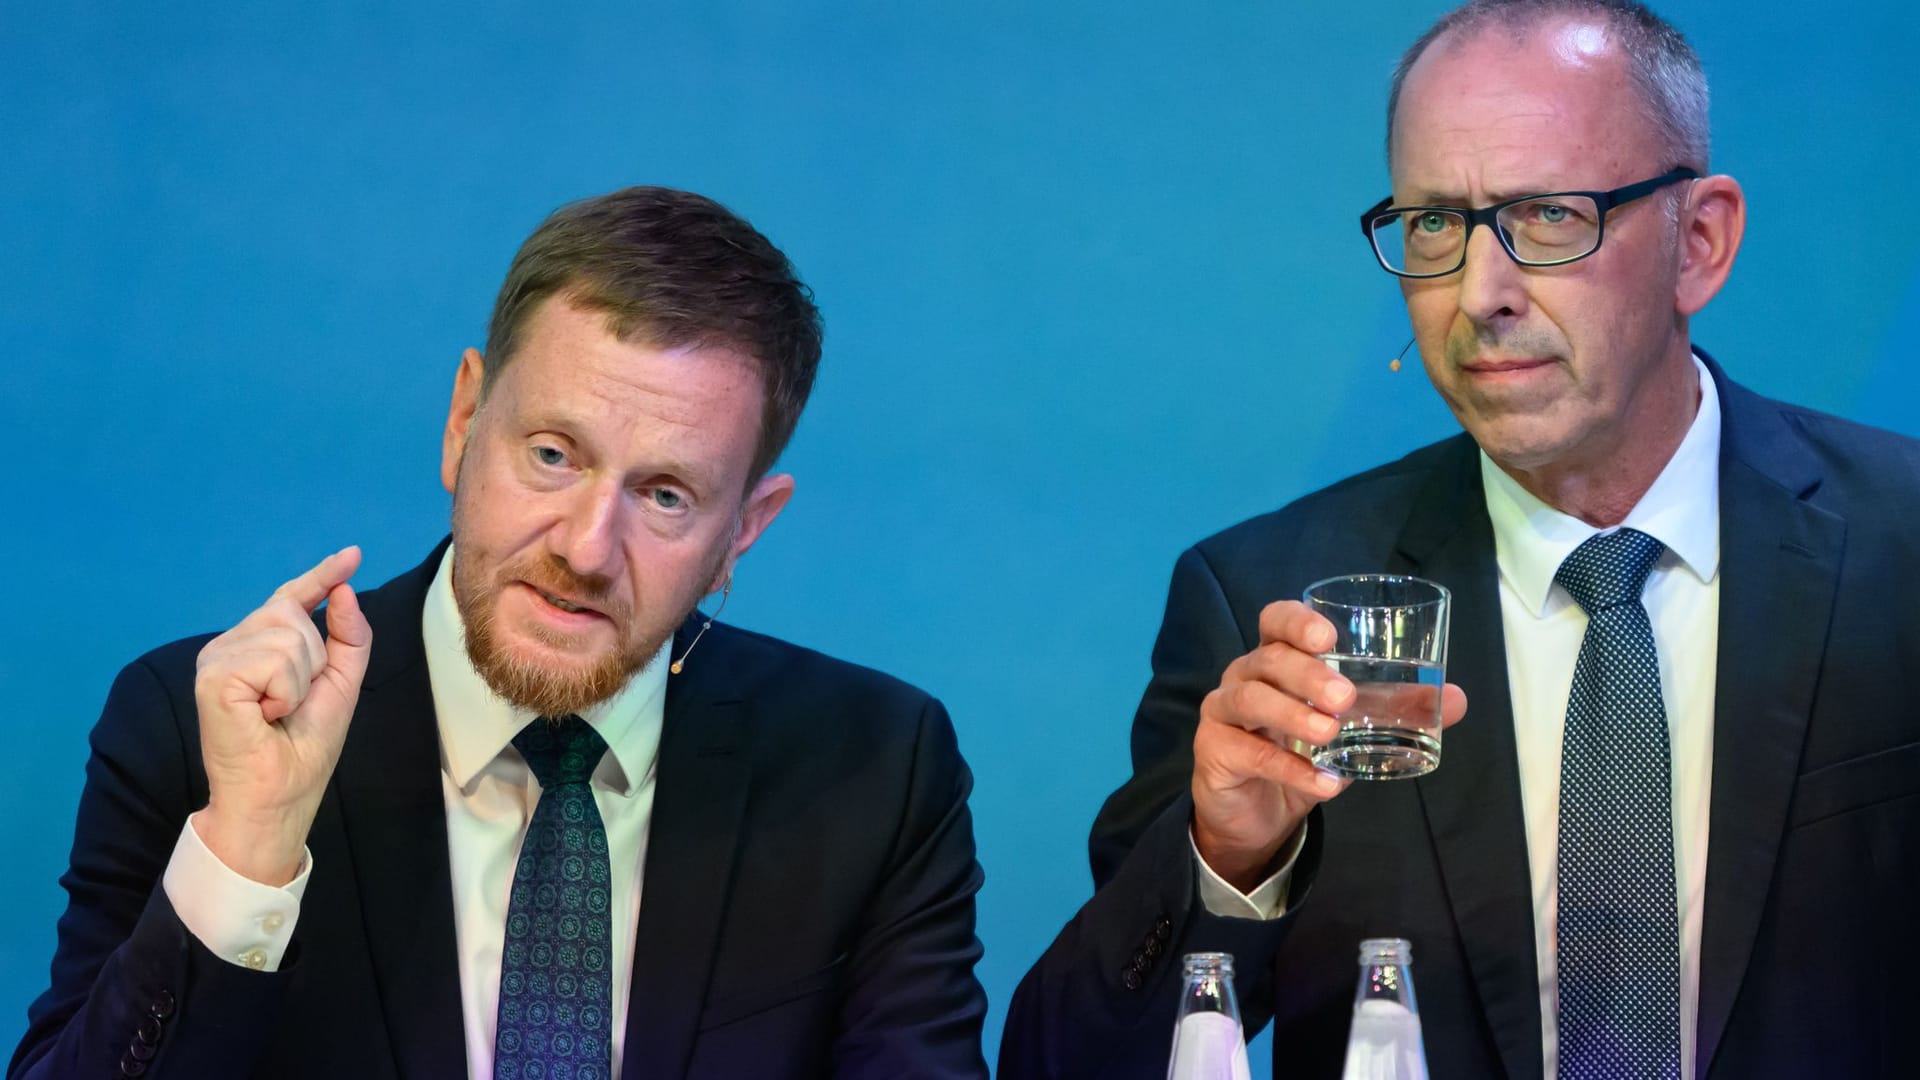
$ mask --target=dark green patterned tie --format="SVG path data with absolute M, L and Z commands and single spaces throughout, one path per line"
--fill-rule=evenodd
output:
M 575 715 L 552 722 L 536 719 L 512 740 L 542 787 L 514 873 L 503 950 L 494 1069 L 495 1080 L 610 1080 L 611 997 L 610 878 L 606 833 L 588 781 L 607 748 L 599 733 Z

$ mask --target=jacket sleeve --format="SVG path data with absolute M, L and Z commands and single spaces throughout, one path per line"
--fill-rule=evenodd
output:
M 973 783 L 945 708 L 929 698 L 921 712 L 911 758 L 911 777 L 903 816 L 893 844 L 886 874 L 873 898 L 858 941 L 848 955 L 848 985 L 833 1051 L 833 1075 L 844 1077 L 987 1077 L 980 1045 L 987 1000 L 973 969 L 983 950 L 975 931 L 975 898 L 984 878 L 976 857 L 968 799 Z
M 1211 915 L 1199 898 L 1190 839 L 1192 744 L 1201 699 L 1216 686 L 1227 665 L 1250 647 L 1204 554 L 1189 549 L 1176 563 L 1163 623 L 1153 653 L 1153 675 L 1134 719 L 1131 739 L 1133 774 L 1106 802 L 1094 823 L 1089 844 L 1095 891 L 1022 980 L 1010 1005 L 998 1061 L 1002 1080 L 1081 1077 L 1164 1077 L 1181 980 L 1178 957 L 1189 952 L 1220 951 L 1234 954 L 1236 990 L 1247 1032 L 1257 1032 L 1271 1017 L 1273 957 L 1293 920 L 1289 917 L 1265 921 Z M 1304 898 L 1316 873 L 1320 847 L 1316 810 L 1294 870 L 1291 903 Z
M 93 733 L 68 870 L 60 879 L 69 901 L 59 921 L 49 988 L 29 1007 L 27 1030 L 7 1070 L 10 1080 L 124 1076 L 171 1077 L 245 1076 L 269 1032 L 294 963 L 293 952 L 277 974 L 254 972 L 213 955 L 181 924 L 159 882 L 186 816 L 205 799 L 204 780 L 196 780 L 197 728 L 191 721 L 190 686 L 171 694 L 151 660 L 143 659 L 122 669 Z

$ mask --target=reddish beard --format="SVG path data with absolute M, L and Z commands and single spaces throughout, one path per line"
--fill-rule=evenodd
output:
M 614 593 L 605 577 L 579 575 L 554 556 L 526 558 L 492 572 L 491 580 L 475 581 L 466 573 L 456 544 L 453 580 L 456 601 L 465 627 L 466 650 L 472 665 L 491 689 L 510 704 L 551 718 L 577 713 L 613 696 L 651 661 L 678 622 L 636 639 L 628 637 L 635 621 L 629 605 Z M 620 641 L 615 649 L 566 668 L 513 655 L 498 638 L 495 623 L 499 596 L 513 582 L 523 582 L 549 594 L 563 596 L 597 610 L 608 619 Z M 585 643 L 582 636 L 535 625 L 528 632 L 543 644 L 563 653 L 580 649 Z

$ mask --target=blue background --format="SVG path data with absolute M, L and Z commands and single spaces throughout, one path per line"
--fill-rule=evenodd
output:
M 793 256 L 826 310 L 829 348 L 814 400 L 784 465 L 800 479 L 794 504 L 743 566 L 729 618 L 904 676 L 946 699 L 975 770 L 989 1056 L 1013 985 L 1089 891 L 1083 837 L 1101 798 L 1127 775 L 1126 734 L 1174 555 L 1200 536 L 1454 429 L 1415 363 L 1394 376 L 1385 363 L 1408 335 L 1396 288 L 1365 251 L 1353 218 L 1387 189 L 1380 149 L 1387 72 L 1441 4 L 787 3 L 451 3 L 282 5 L 0 2 L 0 421 L 11 464 L 0 471 L 5 614 L 0 620 L 0 867 L 0 1049 L 12 1047 L 46 974 L 87 733 L 115 669 L 154 643 L 231 624 L 280 581 L 347 541 L 366 547 L 365 585 L 412 566 L 444 531 L 448 507 L 437 478 L 439 434 L 459 349 L 480 343 L 493 294 L 517 243 L 557 203 L 638 181 L 698 189 L 748 215 Z M 1920 19 L 1906 3 L 1667 3 L 1704 58 L 1715 88 L 1715 165 L 1746 183 L 1750 228 L 1732 283 L 1696 323 L 1696 337 L 1749 386 L 1859 419 L 1920 433 L 1920 396 L 1896 368 L 1920 324 L 1909 184 L 1920 158 L 1909 53 Z

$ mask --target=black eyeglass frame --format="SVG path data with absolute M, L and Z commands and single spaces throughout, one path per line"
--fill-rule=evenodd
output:
M 1606 191 L 1566 191 L 1531 194 L 1479 208 L 1452 206 L 1393 206 L 1391 194 L 1360 215 L 1360 225 L 1381 267 L 1396 276 L 1415 279 L 1438 278 L 1457 272 L 1465 266 L 1468 243 L 1463 242 L 1458 263 L 1444 271 L 1417 273 L 1395 269 L 1378 247 L 1372 223 L 1385 215 L 1427 211 L 1447 213 L 1464 217 L 1467 223 L 1466 238 L 1470 241 L 1474 227 L 1485 225 L 1491 229 L 1505 252 L 1516 264 L 1528 267 L 1546 267 L 1564 265 L 1586 258 L 1599 250 L 1604 240 L 1605 224 L 1611 210 L 1641 198 L 1673 183 L 1700 178 L 1700 173 L 1684 165 L 1656 177 Z M 1550 261 L 1525 260 L 1514 250 L 1510 236 L 1498 224 L 1498 214 L 1507 207 L 1535 201 L 1570 196 L 1587 197 L 1595 203 L 1598 215 L 1594 247 L 1579 255 Z

